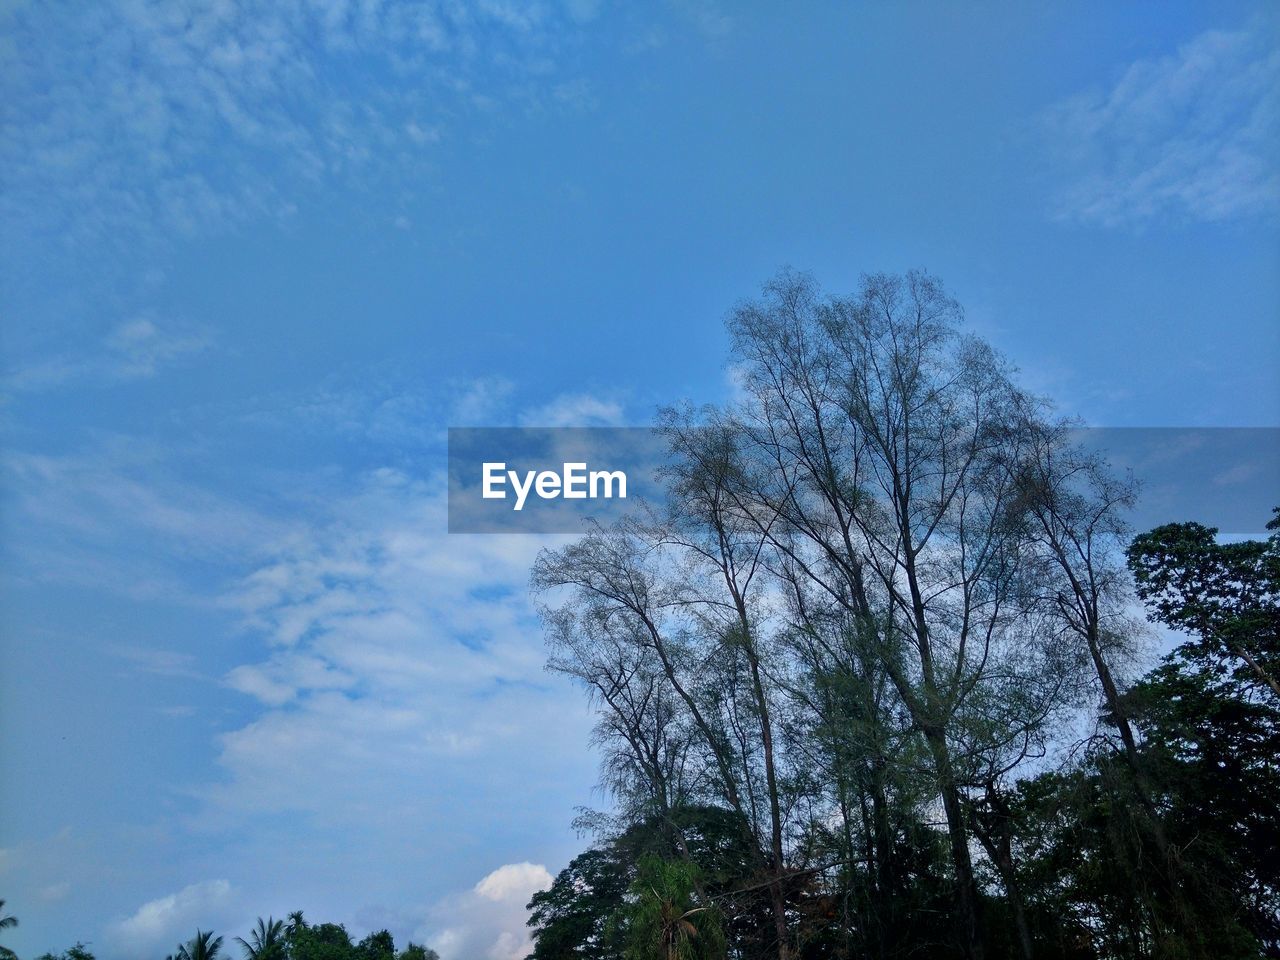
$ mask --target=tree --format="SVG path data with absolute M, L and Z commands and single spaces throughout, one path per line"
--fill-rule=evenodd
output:
M 697 868 L 688 862 L 663 860 L 655 857 L 645 857 L 638 866 L 638 874 L 631 888 L 631 899 L 623 911 L 627 932 L 626 960 L 721 960 L 725 955 L 725 944 L 718 913 L 714 905 L 698 901 L 695 891 L 697 884 Z
M 528 925 L 532 928 L 535 946 L 529 960 L 618 960 L 622 952 L 622 943 L 615 919 L 631 882 L 632 866 L 625 861 L 619 846 L 613 843 L 583 852 L 560 872 L 549 889 L 535 893 L 529 904 Z
M 353 956 L 359 960 L 395 960 L 396 954 L 393 938 L 389 931 L 385 930 L 371 932 L 354 947 Z
M 581 682 L 599 711 L 595 733 L 615 813 L 580 816 L 597 841 L 531 902 L 535 960 L 726 955 L 742 960 L 1019 956 L 1024 960 L 1182 960 L 1280 954 L 1280 880 L 1268 854 L 1280 840 L 1276 696 L 1280 531 L 1266 543 L 1218 544 L 1213 530 L 1180 523 L 1128 540 L 1122 516 L 1136 489 L 1076 445 L 1073 426 L 1015 385 L 1011 368 L 987 345 L 960 331 L 960 308 L 927 274 L 867 277 L 855 297 L 824 297 L 809 278 L 784 273 L 728 321 L 745 400 L 728 409 L 664 410 L 659 425 L 671 446 L 666 507 L 591 528 L 579 541 L 540 555 L 532 573 L 551 650 L 548 666 Z M 1124 676 L 1141 651 L 1132 575 L 1153 619 L 1193 634 L 1169 660 L 1133 685 Z
M 1126 694 L 1144 734 L 1144 759 L 1160 789 L 1165 822 L 1189 885 L 1190 922 L 1185 936 L 1203 942 L 1206 956 L 1222 956 L 1237 948 L 1242 955 L 1263 946 L 1268 956 L 1280 956 L 1280 864 L 1273 855 L 1280 845 L 1280 704 L 1272 698 L 1252 695 L 1257 683 L 1251 672 L 1197 661 L 1192 650 L 1179 650 L 1169 656 Z
M 344 926 L 332 923 L 308 924 L 299 913 L 291 915 L 287 936 L 289 960 L 351 960 L 355 949 Z
M 1023 717 L 1005 714 L 997 724 L 967 708 L 988 687 L 987 703 L 1009 703 L 994 687 L 1027 690 L 1042 668 L 1027 651 L 1050 652 L 1031 599 L 1023 595 L 1020 527 L 1010 520 L 1018 488 L 1006 465 L 1017 461 L 1024 435 L 1019 427 L 1030 400 L 1013 386 L 1007 366 L 985 343 L 959 333 L 960 308 L 933 278 L 921 273 L 866 277 L 856 298 L 822 298 L 812 279 L 787 272 L 768 284 L 761 299 L 738 306 L 728 323 L 748 400 L 740 414 L 742 435 L 757 463 L 740 495 L 740 509 L 766 532 L 791 577 L 800 577 L 857 623 L 927 747 L 948 830 L 957 897 L 957 934 L 969 957 L 981 956 L 980 898 L 969 849 L 969 830 L 962 795 L 969 765 L 985 749 L 1004 749 L 1043 720 L 1049 705 L 1027 701 Z
M 248 942 L 242 938 L 237 938 L 243 949 L 246 960 L 280 960 L 286 953 L 286 938 L 284 930 L 284 921 L 268 918 L 265 922 L 260 916 Z
M 56 955 L 50 953 L 46 953 L 40 956 L 37 960 L 95 960 L 94 955 L 88 950 L 86 945 L 82 942 L 78 942 L 60 954 Z
M 1139 594 L 1151 609 L 1151 618 L 1173 628 L 1197 635 L 1186 648 L 1188 655 L 1204 662 L 1225 658 L 1238 658 L 1274 696 L 1280 697 L 1280 554 L 1280 507 L 1267 527 L 1277 532 L 1265 541 L 1218 543 L 1216 529 L 1192 522 L 1163 525 L 1135 539 L 1128 554 Z
M 212 931 L 203 931 L 197 930 L 195 937 L 186 943 L 179 946 L 172 960 L 216 960 L 220 952 L 223 941 L 223 937 L 214 937 Z
M 765 551 L 768 543 L 769 521 L 762 523 L 739 512 L 731 488 L 739 481 L 744 468 L 735 431 L 721 421 L 699 426 L 691 417 L 668 410 L 661 425 L 675 456 L 667 469 L 669 507 L 663 537 L 682 551 L 691 564 L 709 576 L 689 578 L 689 597 L 704 632 L 718 639 L 726 656 L 721 662 L 729 666 L 741 665 L 741 684 L 731 675 L 726 690 L 743 689 L 752 740 L 758 738 L 767 821 L 767 846 L 773 881 L 768 888 L 779 958 L 788 960 L 791 953 L 784 882 L 787 869 L 780 765 L 775 747 L 776 728 L 774 699 L 767 688 L 766 614 L 761 610 L 760 585 L 767 575 Z M 752 779 L 744 778 L 748 791 L 754 793 Z M 749 752 L 744 741 L 741 754 Z
M 0 930 L 15 928 L 18 924 L 18 920 L 14 915 L 4 913 L 5 900 L 0 899 Z M 6 947 L 0 946 L 0 960 L 16 960 L 16 955 L 13 951 Z

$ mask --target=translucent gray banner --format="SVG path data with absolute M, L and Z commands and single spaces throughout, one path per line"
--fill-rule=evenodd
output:
M 646 503 L 660 507 L 665 495 L 656 473 L 667 458 L 667 442 L 657 431 L 646 428 L 450 428 L 449 433 L 448 530 L 452 533 L 581 533 L 588 517 L 606 522 Z M 1139 498 L 1127 518 L 1136 533 L 1164 523 L 1194 520 L 1231 535 L 1263 535 L 1273 507 L 1280 504 L 1280 428 L 1086 428 L 1074 433 L 1080 447 L 1107 457 L 1118 474 L 1131 474 L 1139 483 Z

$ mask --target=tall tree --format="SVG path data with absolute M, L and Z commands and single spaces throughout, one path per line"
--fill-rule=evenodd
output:
M 745 770 L 744 782 L 752 803 L 752 821 L 767 820 L 766 846 L 773 882 L 768 886 L 779 958 L 789 960 L 791 947 L 784 882 L 787 869 L 780 760 L 776 744 L 776 692 L 771 689 L 766 641 L 767 613 L 759 599 L 767 573 L 765 562 L 769 524 L 741 515 L 732 492 L 745 468 L 739 453 L 737 432 L 719 421 L 699 425 L 691 416 L 669 410 L 660 424 L 674 454 L 665 474 L 668 492 L 668 513 L 662 536 L 680 550 L 691 568 L 686 596 L 704 634 L 717 639 L 724 667 L 742 666 L 746 722 L 732 724 L 741 734 L 740 756 L 745 764 L 753 751 L 748 741 L 758 742 L 763 777 L 763 802 L 768 814 L 762 819 L 757 813 L 755 779 Z M 731 681 L 725 688 L 733 692 L 739 685 Z
M 960 309 L 935 280 L 918 272 L 903 277 L 869 276 L 854 299 L 822 298 L 810 278 L 785 273 L 766 286 L 762 299 L 738 306 L 728 323 L 749 399 L 742 412 L 743 430 L 759 462 L 753 489 L 744 490 L 743 513 L 769 525 L 769 538 L 790 566 L 848 612 L 876 643 L 877 656 L 928 748 L 948 829 L 957 893 L 958 938 L 971 958 L 982 956 L 979 903 L 962 794 L 967 747 L 961 734 L 967 701 L 987 682 L 1015 671 L 1014 646 L 1035 632 L 1021 593 L 1017 528 L 1008 522 L 1016 487 L 1003 465 L 1018 456 L 1020 412 L 1028 401 L 1012 384 L 1006 365 L 986 344 L 959 332 Z

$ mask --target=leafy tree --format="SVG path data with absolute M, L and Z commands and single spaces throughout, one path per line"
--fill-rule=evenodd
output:
M 1222 951 L 1237 944 L 1243 955 L 1261 944 L 1270 956 L 1280 956 L 1280 859 L 1273 855 L 1280 847 L 1280 705 L 1274 699 L 1249 696 L 1255 681 L 1250 672 L 1197 662 L 1190 650 L 1172 654 L 1129 693 L 1146 738 L 1144 753 L 1154 781 L 1160 785 L 1168 833 L 1179 851 L 1195 910 L 1190 918 L 1209 954 L 1225 955 Z
M 201 931 L 197 929 L 196 935 L 191 940 L 184 944 L 180 944 L 176 953 L 172 956 L 172 960 L 216 960 L 221 950 L 223 942 L 223 937 L 214 937 L 212 931 Z
M 280 960 L 285 956 L 287 943 L 284 928 L 284 921 L 269 918 L 264 921 L 260 916 L 248 942 L 243 938 L 237 938 L 243 949 L 246 960 Z
M 1166 524 L 1136 538 L 1129 549 L 1129 561 L 1141 597 L 1149 606 L 1153 620 L 1196 635 L 1185 647 L 1186 656 L 1203 663 L 1238 657 L 1252 677 L 1280 698 L 1280 558 L 1280 507 L 1267 528 L 1276 531 L 1268 540 L 1221 543 L 1216 539 L 1217 530 L 1194 522 Z
M 625 861 L 623 851 L 614 843 L 600 848 L 592 848 L 577 856 L 557 876 L 549 889 L 535 893 L 529 904 L 530 913 L 528 924 L 533 930 L 535 946 L 530 958 L 536 960 L 615 960 L 621 956 L 622 946 L 614 920 L 629 887 L 632 867 Z
M 397 960 L 439 960 L 439 956 L 436 951 L 421 945 L 410 942 L 406 946 L 397 956 Z
M 77 943 L 60 954 L 45 953 L 36 960 L 95 960 L 94 956 L 87 948 L 85 944 L 81 942 Z
M 621 912 L 626 931 L 625 960 L 719 960 L 725 956 L 725 942 L 717 908 L 696 895 L 698 876 L 696 867 L 688 862 L 668 860 L 647 856 L 638 863 L 637 876 L 630 889 L 630 898 Z
M 287 935 L 289 960 L 352 960 L 355 948 L 345 927 L 340 924 L 326 923 L 311 925 L 304 920 L 301 913 L 292 914 Z
M 371 933 L 361 940 L 355 947 L 353 953 L 354 960 L 395 960 L 396 952 L 392 936 L 386 929 Z
M 12 928 L 18 926 L 18 920 L 14 915 L 4 913 L 5 900 L 0 899 L 0 930 Z M 17 960 L 16 955 L 13 951 L 6 947 L 0 945 L 0 960 Z

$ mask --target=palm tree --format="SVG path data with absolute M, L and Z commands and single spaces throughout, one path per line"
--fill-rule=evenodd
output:
M 179 946 L 178 951 L 173 960 L 215 960 L 219 953 L 223 941 L 222 937 L 213 938 L 213 931 L 201 932 L 198 928 L 196 936 L 187 943 Z
M 250 941 L 237 937 L 244 950 L 245 960 L 275 960 L 283 954 L 284 940 L 284 922 L 270 917 L 265 921 L 259 916 L 256 928 L 252 931 Z
M 718 913 L 713 906 L 692 906 L 697 886 L 697 869 L 691 864 L 645 856 L 638 863 L 638 875 L 630 890 L 636 899 L 628 907 L 629 945 L 625 954 L 629 957 L 643 957 L 658 960 L 708 960 L 724 956 L 724 940 Z
M 0 929 L 9 929 L 17 926 L 18 922 L 17 918 L 11 915 L 6 915 L 4 912 L 5 901 L 0 898 Z M 0 960 L 17 960 L 16 954 L 7 947 L 0 946 Z

